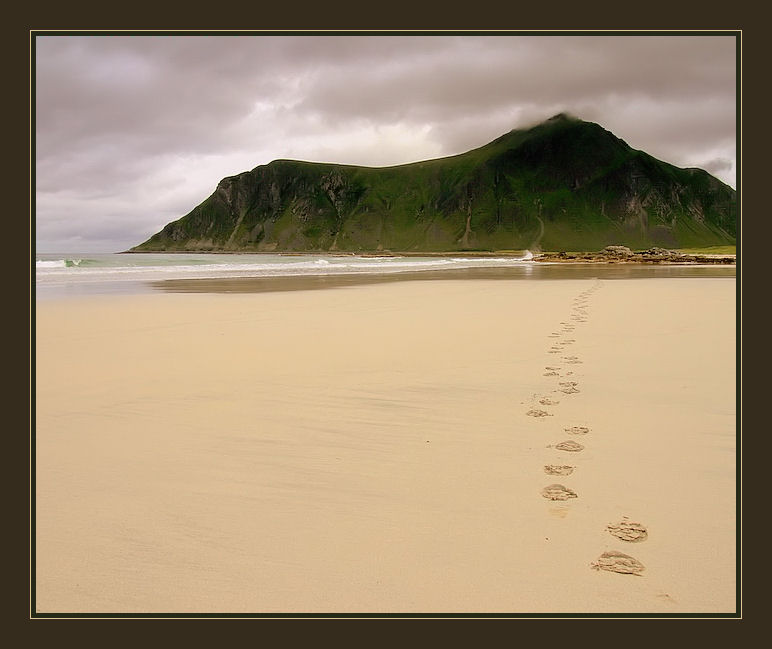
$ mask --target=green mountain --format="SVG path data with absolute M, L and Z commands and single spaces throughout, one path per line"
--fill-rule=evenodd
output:
M 596 250 L 608 245 L 680 247 L 692 247 L 735 243 L 737 218 L 736 191 L 701 169 L 680 169 L 633 148 L 597 124 L 560 114 L 532 128 L 512 131 L 479 148 L 460 155 L 398 166 L 378 168 L 279 160 L 222 180 L 212 195 L 186 215 L 170 224 L 131 251 L 436 251 L 538 249 L 549 250 Z

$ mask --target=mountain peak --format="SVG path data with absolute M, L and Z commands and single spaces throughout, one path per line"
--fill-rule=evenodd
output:
M 550 122 L 557 121 L 577 121 L 577 118 L 565 112 L 561 112 L 551 117 L 546 121 Z
M 212 195 L 182 218 L 167 225 L 136 250 L 320 251 L 325 250 L 368 251 L 388 250 L 403 251 L 509 250 L 539 247 L 548 250 L 594 250 L 609 245 L 681 247 L 730 243 L 735 240 L 737 213 L 736 193 L 708 175 L 679 169 L 632 148 L 601 126 L 561 112 L 538 124 L 516 129 L 479 148 L 456 156 L 385 168 L 289 161 L 275 161 L 222 181 Z

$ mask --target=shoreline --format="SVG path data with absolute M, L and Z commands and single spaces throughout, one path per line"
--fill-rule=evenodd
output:
M 470 268 L 395 272 L 391 273 L 364 273 L 259 277 L 207 278 L 168 279 L 147 282 L 154 290 L 164 293 L 259 293 L 359 287 L 405 282 L 502 281 L 518 282 L 548 280 L 552 281 L 601 279 L 610 281 L 664 278 L 736 278 L 735 265 L 693 265 L 595 264 L 585 263 L 551 263 L 518 267 L 496 268 Z
M 252 255 L 309 256 L 349 257 L 372 258 L 430 257 L 445 258 L 449 257 L 480 258 L 521 258 L 530 250 L 518 250 L 486 251 L 361 251 L 289 251 L 171 250 L 155 251 L 147 250 L 131 250 L 121 251 L 114 254 L 157 254 L 161 255 L 192 254 Z M 610 256 L 602 252 L 580 251 L 549 251 L 533 253 L 533 261 L 541 263 L 551 262 L 565 264 L 585 264 L 589 263 L 610 264 L 615 263 L 676 265 L 701 264 L 734 265 L 736 261 L 736 254 L 682 254 L 672 251 L 670 257 L 662 255 L 647 255 L 645 251 L 634 252 L 629 256 Z
M 286 268 L 276 259 L 271 260 L 274 266 L 259 266 L 250 271 L 250 264 L 261 264 L 261 259 L 220 258 L 217 262 L 225 264 L 224 269 L 199 272 L 175 272 L 173 265 L 178 259 L 158 255 L 150 260 L 150 265 L 164 266 L 171 263 L 167 272 L 145 272 L 127 267 L 128 274 L 110 273 L 110 266 L 105 266 L 103 274 L 91 274 L 90 269 L 83 272 L 63 272 L 51 277 L 44 275 L 35 286 L 35 301 L 52 299 L 119 294 L 138 294 L 160 292 L 232 292 L 237 293 L 340 288 L 411 281 L 488 280 L 555 280 L 603 278 L 616 280 L 625 279 L 691 277 L 737 277 L 736 265 L 715 263 L 698 264 L 630 263 L 623 261 L 577 261 L 494 260 L 479 258 L 439 262 L 438 258 L 415 262 L 410 259 L 382 259 L 376 262 L 365 260 L 349 261 L 340 257 L 320 267 L 307 263 L 308 259 L 318 259 L 318 255 L 287 257 L 283 263 L 290 263 Z M 300 272 L 293 271 L 292 264 L 302 260 L 306 267 Z M 198 258 L 199 263 L 209 263 L 204 255 Z M 227 270 L 231 260 L 237 264 L 235 268 Z M 390 268 L 391 261 L 400 262 Z M 244 261 L 248 262 L 246 266 L 238 267 Z M 180 260 L 187 264 L 184 254 Z M 343 263 L 336 267 L 336 261 Z

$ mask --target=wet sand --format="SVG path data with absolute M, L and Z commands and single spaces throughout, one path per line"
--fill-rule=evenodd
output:
M 387 273 L 362 273 L 271 277 L 211 278 L 150 281 L 149 286 L 158 291 L 173 293 L 250 293 L 348 287 L 376 284 L 411 281 L 503 280 L 508 282 L 520 280 L 567 280 L 592 279 L 601 276 L 605 279 L 688 278 L 735 278 L 736 268 L 730 265 L 658 265 L 568 263 L 545 263 L 499 268 L 479 268 L 446 269 L 439 271 L 414 271 Z
M 170 282 L 156 294 L 72 299 L 38 303 L 36 361 L 37 610 L 43 612 L 179 612 L 710 613 L 735 611 L 735 280 L 727 277 L 576 278 L 553 281 L 423 280 L 352 285 L 322 290 L 268 290 L 204 287 L 192 293 Z M 635 536 L 634 521 L 647 529 L 639 542 L 617 539 L 607 527 Z M 637 563 L 625 562 L 604 552 L 622 552 Z M 639 565 L 641 574 L 608 571 Z

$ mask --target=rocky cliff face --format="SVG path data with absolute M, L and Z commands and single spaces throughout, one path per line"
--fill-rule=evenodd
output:
M 561 115 L 531 129 L 513 131 L 482 147 L 458 156 L 387 168 L 371 168 L 280 160 L 222 180 L 213 194 L 183 218 L 171 223 L 133 251 L 189 250 L 224 251 L 410 251 L 497 250 L 531 248 L 554 250 L 589 250 L 619 243 L 640 249 L 654 245 L 670 247 L 734 243 L 737 217 L 736 192 L 702 170 L 680 169 L 635 150 L 598 125 Z

